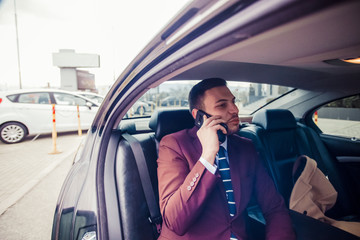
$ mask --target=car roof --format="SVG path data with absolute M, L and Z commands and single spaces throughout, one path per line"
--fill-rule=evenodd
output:
M 78 95 L 76 94 L 78 93 L 65 90 L 60 89 L 44 88 L 31 88 L 27 89 L 20 89 L 10 90 L 4 91 L 4 93 L 9 94 L 15 94 L 31 92 L 60 92 L 73 94 Z
M 11 90 L 0 92 L 0 95 L 6 96 L 16 94 L 28 93 L 33 92 L 48 92 L 65 93 L 77 96 L 78 97 L 85 99 L 93 104 L 94 104 L 97 106 L 99 106 L 99 104 L 90 99 L 89 99 L 84 96 L 80 95 L 76 92 L 73 92 L 60 89 L 41 88 L 34 88 L 32 89 L 21 89 Z
M 88 95 L 95 96 L 103 98 L 105 97 L 101 95 L 96 93 L 91 92 L 77 91 L 73 93 L 75 93 L 81 95 Z
M 249 80 L 260 83 L 264 82 L 311 90 L 341 90 L 350 93 L 354 93 L 354 87 L 359 87 L 358 77 L 360 73 L 360 65 L 341 64 L 331 60 L 360 56 L 360 29 L 357 25 L 360 21 L 360 1 L 350 1 L 342 4 L 335 5 L 297 20 L 281 25 L 276 28 L 235 44 L 220 53 L 212 60 L 199 65 L 174 77 L 173 79 L 201 79 L 218 75 L 225 76 L 226 80 L 244 81 Z
M 116 110 L 115 106 L 124 103 L 125 107 L 138 98 L 141 90 L 132 91 L 135 87 L 152 88 L 167 80 L 200 80 L 211 77 L 221 77 L 227 80 L 283 85 L 295 88 L 291 95 L 299 95 L 298 99 L 290 101 L 290 96 L 265 107 L 287 108 L 298 118 L 304 117 L 309 111 L 308 106 L 325 103 L 330 100 L 359 93 L 360 65 L 343 64 L 339 59 L 343 59 L 360 56 L 360 29 L 357 25 L 360 21 L 360 1 L 329 1 L 286 1 L 250 2 L 225 1 L 221 3 L 217 1 L 193 1 L 163 29 L 131 63 L 120 76 L 109 92 L 104 111 Z

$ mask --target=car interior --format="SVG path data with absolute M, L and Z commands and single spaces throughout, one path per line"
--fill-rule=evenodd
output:
M 334 9 L 330 7 L 319 14 L 314 14 L 279 27 L 268 33 L 266 32 L 252 38 L 248 41 L 242 41 L 218 52 L 214 57 L 196 66 L 190 67 L 168 80 L 199 80 L 216 76 L 227 80 L 277 84 L 295 88 L 287 96 L 266 105 L 246 118 L 247 122 L 241 123 L 238 135 L 252 140 L 264 165 L 273 179 L 276 186 L 288 205 L 291 192 L 294 185 L 292 170 L 294 163 L 299 156 L 306 155 L 316 160 L 318 167 L 328 178 L 338 193 L 336 205 L 325 214 L 337 220 L 359 221 L 360 211 L 360 192 L 358 178 L 354 178 L 360 171 L 360 162 L 339 163 L 338 156 L 360 156 L 359 142 L 325 135 L 313 124 L 312 117 L 317 108 L 333 100 L 359 93 L 359 83 L 360 65 L 336 64 L 345 56 L 360 55 L 360 28 L 353 22 L 359 22 L 359 2 L 354 1 Z M 150 211 L 147 200 L 148 189 L 144 189 L 136 158 L 136 154 L 128 141 L 121 135 L 126 134 L 133 136 L 140 145 L 145 159 L 152 189 L 152 193 L 158 203 L 157 176 L 157 155 L 158 145 L 164 135 L 194 126 L 194 120 L 187 109 L 164 109 L 153 112 L 148 122 L 149 130 L 138 130 L 134 120 L 123 120 L 113 132 L 110 141 L 115 147 L 115 174 L 123 235 L 125 239 L 156 239 L 157 235 L 154 219 L 149 219 Z M 353 235 L 294 211 L 290 212 L 298 239 L 308 239 L 315 236 L 319 239 L 351 239 L 359 239 Z M 250 225 L 255 239 L 265 233 L 257 228 L 265 223 L 255 203 L 248 207 Z M 346 29 L 338 28 L 334 31 L 333 25 L 340 26 L 350 26 Z M 306 41 L 301 36 L 308 36 Z
M 294 184 L 292 177 L 292 165 L 299 156 L 306 155 L 316 159 L 320 169 L 326 174 L 334 185 L 339 194 L 336 205 L 329 214 L 332 218 L 355 221 L 359 219 L 359 209 L 356 203 L 354 195 L 342 180 L 341 175 L 330 155 L 314 130 L 296 121 L 291 112 L 284 109 L 273 109 L 258 111 L 254 116 L 252 124 L 247 123 L 242 125 L 238 134 L 243 137 L 252 139 L 260 156 L 270 173 L 278 190 L 283 196 L 287 204 Z M 117 184 L 119 188 L 119 199 L 124 202 L 120 206 L 121 216 L 126 216 L 122 221 L 125 238 L 134 239 L 146 239 L 150 236 L 156 237 L 156 232 L 153 225 L 149 219 L 149 211 L 144 191 L 138 191 L 142 186 L 134 154 L 128 142 L 124 139 L 119 142 L 117 154 L 116 167 Z M 145 156 L 147 168 L 150 174 L 151 184 L 158 203 L 157 178 L 156 164 L 158 145 L 162 137 L 171 133 L 194 126 L 194 120 L 187 109 L 166 109 L 155 112 L 152 116 L 149 125 L 153 132 L 136 134 L 134 125 L 130 124 L 123 127 L 120 131 L 133 135 L 140 144 Z M 312 224 L 308 232 L 298 229 L 298 235 L 305 237 L 316 228 L 326 228 L 326 231 L 339 236 L 344 236 L 348 234 L 334 227 L 326 226 L 320 222 L 313 223 L 308 219 Z M 249 205 L 248 209 L 250 217 L 259 222 L 265 224 L 258 208 L 254 205 Z M 258 229 L 253 231 L 256 240 L 259 234 L 265 234 Z M 291 212 L 295 222 L 299 222 L 297 213 Z M 130 187 L 126 183 L 130 181 L 134 184 Z M 249 218 L 249 222 L 254 221 Z M 130 214 L 134 212 L 138 214 Z

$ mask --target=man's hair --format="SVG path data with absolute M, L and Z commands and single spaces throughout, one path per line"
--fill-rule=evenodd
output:
M 223 86 L 227 86 L 225 80 L 221 78 L 209 78 L 203 80 L 195 85 L 194 85 L 190 91 L 188 99 L 189 103 L 190 111 L 191 112 L 194 108 L 203 110 L 204 108 L 203 101 L 203 97 L 206 91 L 215 87 Z

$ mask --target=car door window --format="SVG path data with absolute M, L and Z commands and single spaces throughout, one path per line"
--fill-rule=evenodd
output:
M 323 106 L 316 111 L 313 116 L 313 120 L 318 126 L 322 132 L 326 134 L 339 136 L 360 139 L 360 95 L 356 95 L 349 97 L 345 98 L 334 101 Z
M 69 105 L 74 106 L 78 105 L 81 106 L 86 106 L 86 100 L 76 96 L 64 93 L 54 93 L 54 97 L 56 102 L 56 104 L 61 105 Z
M 33 134 L 51 132 L 52 126 L 52 113 L 50 96 L 49 92 L 26 92 L 8 96 L 9 100 L 15 103 L 12 107 L 12 112 L 16 114 L 16 120 L 24 124 L 29 130 L 29 132 Z
M 20 94 L 15 94 L 13 95 L 8 95 L 7 98 L 12 102 L 18 102 L 16 101 L 19 95 Z
M 48 93 L 23 93 L 25 94 L 20 94 L 18 100 L 19 103 L 24 103 L 41 104 L 50 104 L 50 98 Z
M 189 108 L 188 95 L 191 88 L 199 81 L 193 80 L 186 81 L 182 80 L 180 81 L 171 81 L 165 82 L 154 88 L 152 88 L 137 101 L 135 103 L 129 110 L 124 118 L 150 117 L 153 111 L 157 109 L 170 108 L 174 109 L 179 108 Z M 230 90 L 236 98 L 235 103 L 239 109 L 241 115 L 249 115 L 261 107 L 275 99 L 280 97 L 293 90 L 294 89 L 290 87 L 267 84 L 256 84 L 248 82 L 227 81 Z

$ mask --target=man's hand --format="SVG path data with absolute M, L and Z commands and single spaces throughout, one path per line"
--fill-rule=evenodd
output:
M 218 138 L 217 131 L 220 130 L 225 134 L 226 134 L 226 130 L 222 125 L 221 127 L 220 123 L 224 123 L 224 120 L 220 118 L 222 117 L 220 116 L 213 116 L 209 118 L 207 118 L 204 114 L 204 120 L 203 124 L 199 130 L 198 129 L 197 135 L 199 139 L 202 146 L 202 153 L 201 157 L 208 161 L 210 164 L 214 165 L 216 155 L 219 150 L 219 142 Z

